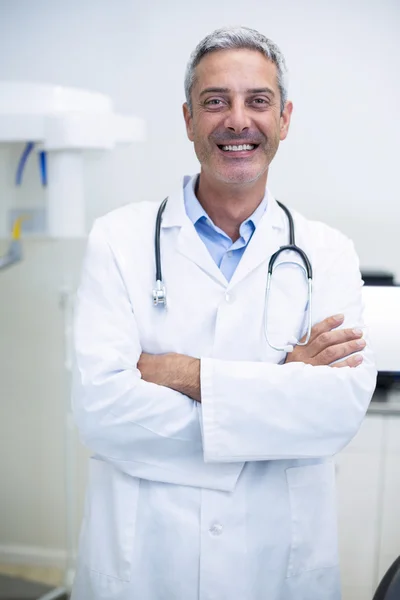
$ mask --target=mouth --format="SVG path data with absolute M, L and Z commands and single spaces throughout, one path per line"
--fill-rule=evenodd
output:
M 222 145 L 218 144 L 218 148 L 223 154 L 232 158 L 244 158 L 252 156 L 256 151 L 260 144 L 238 144 Z

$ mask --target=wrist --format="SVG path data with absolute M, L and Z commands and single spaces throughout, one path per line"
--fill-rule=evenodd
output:
M 200 359 L 195 358 L 179 354 L 171 354 L 170 383 L 170 387 L 192 398 L 197 401 L 200 401 Z

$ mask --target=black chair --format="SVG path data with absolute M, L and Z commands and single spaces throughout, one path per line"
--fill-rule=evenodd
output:
M 372 600 L 400 600 L 400 555 L 390 567 L 384 576 L 379 585 Z

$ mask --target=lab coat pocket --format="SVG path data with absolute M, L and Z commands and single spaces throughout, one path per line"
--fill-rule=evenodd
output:
M 140 480 L 129 476 L 118 470 L 108 463 L 92 457 L 89 462 L 89 476 L 86 506 L 86 513 L 84 518 L 85 544 L 83 559 L 91 570 L 126 582 L 130 581 L 132 566 L 133 547 L 135 534 L 136 517 Z
M 306 571 L 336 566 L 338 562 L 336 506 L 335 473 L 333 460 L 327 462 L 297 467 L 287 468 L 286 473 L 291 513 L 292 537 L 287 577 L 291 577 Z

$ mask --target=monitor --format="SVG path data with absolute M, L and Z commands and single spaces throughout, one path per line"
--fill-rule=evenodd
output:
M 379 372 L 400 374 L 400 286 L 371 286 L 365 285 L 363 288 L 363 298 L 365 306 L 365 317 L 366 329 L 369 336 L 372 349 L 375 355 L 376 364 Z

